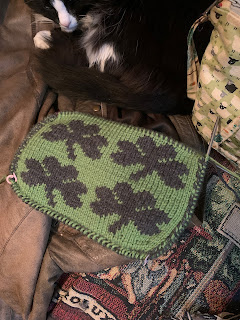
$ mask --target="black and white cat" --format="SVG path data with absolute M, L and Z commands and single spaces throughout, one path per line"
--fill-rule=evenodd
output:
M 187 36 L 190 26 L 209 5 L 212 0 L 204 0 L 200 1 L 188 0 L 163 1 L 157 0 L 101 0 L 97 1 L 85 0 L 25 0 L 28 5 L 37 13 L 41 14 L 59 24 L 59 28 L 51 32 L 47 31 L 40 31 L 34 38 L 35 46 L 39 49 L 37 54 L 39 62 L 39 69 L 45 82 L 51 87 L 69 97 L 95 101 L 132 109 L 165 114 L 178 114 L 191 113 L 192 103 L 186 96 L 187 50 Z

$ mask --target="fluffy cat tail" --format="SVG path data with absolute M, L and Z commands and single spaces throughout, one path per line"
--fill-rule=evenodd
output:
M 135 93 L 118 79 L 110 74 L 103 73 L 94 68 L 82 67 L 59 63 L 59 62 L 53 59 L 51 55 L 48 58 L 47 49 L 38 53 L 39 66 L 38 64 L 38 70 L 47 84 L 57 92 L 62 94 L 68 97 L 83 100 L 90 100 L 104 103 L 128 109 L 132 109 L 148 113 L 177 114 L 175 113 L 187 114 L 191 108 L 186 98 L 185 101 L 179 101 L 179 96 L 169 90 L 151 94 L 145 93 Z

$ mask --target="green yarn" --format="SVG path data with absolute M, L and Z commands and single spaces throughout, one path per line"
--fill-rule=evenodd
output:
M 85 114 L 70 112 L 52 116 L 35 126 L 19 149 L 11 166 L 11 172 L 15 173 L 18 180 L 12 184 L 13 189 L 22 200 L 37 209 L 77 229 L 91 238 L 121 254 L 136 258 L 143 259 L 148 255 L 155 256 L 164 252 L 169 248 L 186 226 L 192 216 L 203 180 L 206 164 L 204 157 L 182 144 L 156 132 L 122 124 Z
M 6 181 L 6 176 L 3 176 L 0 180 L 0 184 Z

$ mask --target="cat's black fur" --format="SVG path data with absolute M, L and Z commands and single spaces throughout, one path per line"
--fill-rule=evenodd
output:
M 192 103 L 186 96 L 187 54 L 187 37 L 190 26 L 211 3 L 211 0 L 196 1 L 192 0 L 176 0 L 172 1 L 150 0 L 101 0 L 97 1 L 75 0 L 63 0 L 65 6 L 79 21 L 78 29 L 72 33 L 65 33 L 58 29 L 52 32 L 51 48 L 47 50 L 38 50 L 38 58 L 40 62 L 40 71 L 46 83 L 57 91 L 70 97 L 103 102 L 125 108 L 130 108 L 147 112 L 171 114 L 180 114 L 191 113 Z M 100 13 L 102 17 L 99 26 L 101 30 L 96 36 L 93 42 L 95 51 L 105 43 L 113 43 L 116 50 L 120 57 L 120 63 L 108 61 L 105 66 L 104 73 L 95 67 L 88 68 L 88 61 L 85 50 L 79 43 L 84 34 L 81 24 L 81 18 L 90 12 L 92 15 Z M 38 13 L 58 22 L 56 11 L 47 0 L 26 0 L 27 4 Z M 208 40 L 203 41 L 204 48 Z

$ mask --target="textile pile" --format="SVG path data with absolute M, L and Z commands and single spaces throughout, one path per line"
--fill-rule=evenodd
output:
M 236 246 L 229 240 L 217 231 L 220 224 L 226 213 L 230 211 L 236 200 L 235 195 L 227 186 L 240 193 L 240 183 L 225 173 L 222 176 L 223 181 L 216 175 L 212 175 L 207 184 L 205 208 L 205 218 L 202 227 L 195 227 L 186 230 L 177 243 L 165 254 L 153 260 L 137 261 L 126 265 L 105 270 L 96 273 L 82 274 L 65 274 L 60 280 L 51 305 L 50 314 L 53 319 L 81 319 L 85 320 L 96 319 L 117 319 L 121 320 L 130 319 L 169 319 L 183 317 L 186 310 L 191 314 L 198 312 L 216 315 L 225 312 L 240 314 L 240 248 Z

